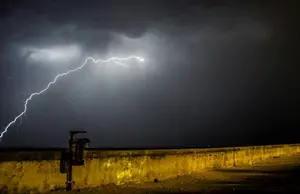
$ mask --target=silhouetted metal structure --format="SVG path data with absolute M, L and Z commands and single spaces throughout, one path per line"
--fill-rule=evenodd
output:
M 66 190 L 68 191 L 72 190 L 72 186 L 74 182 L 72 179 L 72 166 L 80 166 L 84 165 L 84 160 L 83 155 L 84 151 L 87 147 L 90 142 L 91 141 L 87 138 L 74 138 L 74 135 L 78 134 L 87 133 L 86 131 L 82 130 L 73 130 L 68 133 L 70 133 L 69 138 L 69 150 L 67 151 L 63 151 L 61 157 L 60 168 L 60 172 L 63 173 L 67 173 Z

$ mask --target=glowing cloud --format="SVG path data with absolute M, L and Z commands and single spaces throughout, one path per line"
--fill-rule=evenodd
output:
M 22 52 L 24 56 L 28 56 L 26 57 L 33 62 L 40 62 L 38 63 L 45 62 L 49 62 L 53 63 L 62 62 L 67 62 L 76 58 L 80 56 L 81 54 L 81 50 L 79 46 L 74 45 L 71 45 L 67 46 L 56 46 L 45 48 L 39 48 L 29 47 L 23 48 Z

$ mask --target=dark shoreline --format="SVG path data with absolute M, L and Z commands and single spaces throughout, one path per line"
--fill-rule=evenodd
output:
M 222 149 L 238 147 L 240 148 L 242 147 L 269 146 L 267 145 L 274 146 L 289 145 L 294 144 L 298 144 L 296 143 L 281 143 L 279 144 L 261 144 L 253 145 L 255 144 L 249 145 L 236 145 L 216 146 L 209 146 L 205 147 L 195 146 L 185 146 L 177 147 L 173 146 L 157 147 L 101 147 L 87 148 L 87 150 L 96 151 L 100 150 L 105 151 L 116 151 L 145 150 L 173 150 L 194 149 Z M 16 147 L 0 147 L 0 153 L 2 152 L 27 151 L 62 151 L 68 149 L 67 147 Z

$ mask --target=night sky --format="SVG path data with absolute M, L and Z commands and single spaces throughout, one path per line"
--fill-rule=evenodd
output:
M 68 130 L 76 128 L 82 128 L 88 131 L 92 147 L 203 147 L 232 146 L 300 142 L 298 132 L 300 125 L 299 118 L 300 102 L 299 34 L 297 30 L 299 15 L 295 1 L 197 1 L 182 0 L 164 1 L 160 0 L 138 1 L 104 1 L 20 0 L 18 1 L 1 1 L 0 10 L 0 122 L 1 130 L 23 110 L 24 102 L 32 92 L 40 91 L 58 74 L 80 66 L 87 56 L 104 59 L 114 56 L 123 57 L 130 55 L 137 55 L 145 58 L 145 63 L 141 65 L 135 60 L 128 61 L 129 68 L 123 68 L 113 63 L 105 64 L 96 64 L 90 63 L 81 71 L 61 79 L 42 95 L 35 97 L 29 102 L 27 113 L 11 127 L 1 140 L 0 147 L 67 147 Z

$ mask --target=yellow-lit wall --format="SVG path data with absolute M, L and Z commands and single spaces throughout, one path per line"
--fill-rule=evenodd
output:
M 121 184 L 127 182 L 139 182 L 152 181 L 156 178 L 162 180 L 181 175 L 201 172 L 208 169 L 246 165 L 250 165 L 274 157 L 288 155 L 292 155 L 300 153 L 300 145 L 277 145 L 275 146 L 262 146 L 234 148 L 212 149 L 190 149 L 182 150 L 122 151 L 100 151 L 88 153 L 88 157 L 101 157 L 99 158 L 87 158 L 85 166 L 73 167 L 73 180 L 76 182 L 74 188 L 91 187 L 110 183 Z M 46 160 L 42 161 L 2 161 L 0 164 L 0 184 L 2 189 L 6 187 L 10 190 L 14 189 L 23 190 L 34 190 L 45 191 L 59 187 L 65 187 L 66 175 L 59 172 L 59 160 Z M 6 156 L 2 154 L 1 157 Z

